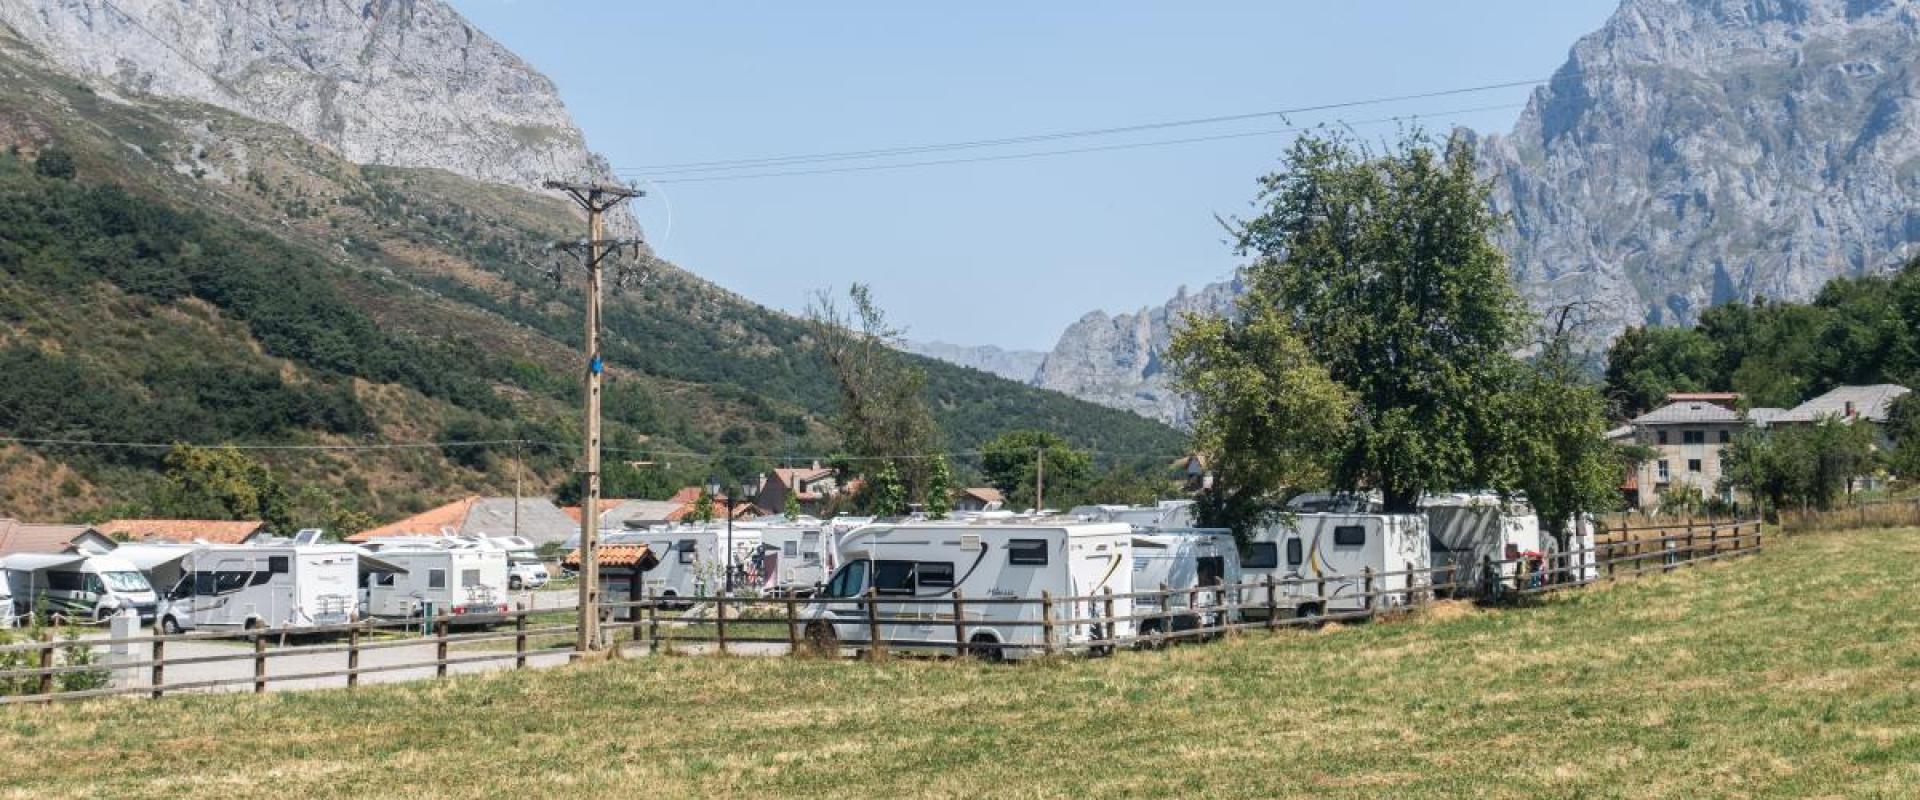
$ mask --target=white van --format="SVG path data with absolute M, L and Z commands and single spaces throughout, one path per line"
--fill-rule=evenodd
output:
M 762 593 L 771 596 L 808 596 L 818 590 L 838 564 L 828 529 L 817 524 L 776 524 L 767 526 L 760 531 L 760 544 L 749 558 L 749 572 Z
M 1508 580 L 1513 577 L 1521 559 L 1544 551 L 1538 518 L 1523 499 L 1504 502 L 1495 494 L 1460 494 L 1428 496 L 1422 503 L 1427 518 L 1433 566 L 1442 571 L 1436 573 L 1439 581 L 1456 584 L 1455 594 L 1475 594 L 1490 576 L 1482 575 L 1482 566 L 1488 559 L 1496 563 L 1497 579 Z
M 374 557 L 405 572 L 371 572 L 364 575 L 365 616 L 395 619 L 430 617 L 474 624 L 488 624 L 504 620 L 509 611 L 507 553 L 491 549 L 447 549 L 435 547 L 402 546 L 381 548 Z
M 1408 593 L 1430 585 L 1430 551 L 1424 515 L 1342 513 L 1292 513 L 1256 531 L 1242 554 L 1241 567 L 1246 584 L 1264 581 L 1269 576 L 1281 584 L 1276 592 L 1278 612 L 1305 617 L 1403 605 L 1408 601 Z M 1265 592 L 1254 588 L 1245 600 L 1245 614 L 1265 617 Z M 1390 593 L 1371 598 L 1366 597 L 1366 569 L 1374 572 L 1373 591 Z
M 490 546 L 506 553 L 508 558 L 508 588 L 513 591 L 538 589 L 546 585 L 550 579 L 549 572 L 537 553 L 537 547 L 526 537 L 508 536 L 504 537 L 494 537 L 484 540 Z
M 1064 621 L 1055 628 L 1054 646 L 1130 636 L 1135 628 L 1129 621 L 1115 622 L 1110 637 L 1102 625 L 1070 621 L 1104 615 L 1106 604 L 1099 598 L 1107 589 L 1122 596 L 1132 593 L 1133 530 L 1127 524 L 1062 522 L 985 523 L 919 522 L 872 524 L 847 533 L 840 545 L 841 564 L 806 614 L 808 637 L 818 644 L 836 650 L 841 642 L 856 644 L 870 641 L 865 605 L 839 598 L 861 598 L 872 586 L 878 598 L 877 618 L 914 620 L 880 625 L 887 647 L 911 649 L 920 645 L 942 653 L 962 645 L 975 655 L 991 659 L 1031 657 L 1043 653 L 1042 609 L 1038 603 L 963 603 L 965 641 L 957 641 L 952 599 L 957 590 L 964 599 L 1039 599 L 1045 591 L 1057 598 L 1052 617 Z M 1114 598 L 1115 617 L 1133 615 L 1130 598 Z M 1077 602 L 1066 599 L 1078 596 L 1094 598 Z
M 1219 587 L 1239 585 L 1243 577 L 1238 550 L 1230 530 L 1192 529 L 1135 534 L 1132 543 L 1132 580 L 1135 592 L 1152 592 L 1164 587 L 1179 594 L 1167 596 L 1165 604 L 1159 596 L 1140 596 L 1133 601 L 1136 615 L 1157 615 L 1140 621 L 1137 626 L 1140 636 L 1189 630 L 1198 627 L 1215 627 L 1240 620 L 1238 611 L 1194 613 L 1193 608 L 1216 608 L 1229 599 L 1238 603 L 1241 595 L 1236 589 L 1223 594 Z
M 360 572 L 359 551 L 350 545 L 271 545 L 198 546 L 179 561 L 180 577 L 168 593 L 159 616 L 163 631 L 171 633 L 202 628 L 274 629 L 305 628 L 343 624 L 358 619 L 356 588 Z
M 127 609 L 137 611 L 144 625 L 153 622 L 159 599 L 146 578 L 132 563 L 112 555 L 19 553 L 0 560 L 9 583 L 14 615 L 24 617 L 42 608 L 51 620 L 102 621 Z

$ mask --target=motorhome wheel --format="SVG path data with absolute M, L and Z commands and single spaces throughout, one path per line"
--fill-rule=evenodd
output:
M 990 634 L 979 633 L 969 639 L 969 655 L 974 658 L 997 663 L 1005 661 L 1005 652 L 997 639 Z
M 823 656 L 837 656 L 839 652 L 839 641 L 836 633 L 832 625 L 823 621 L 815 621 L 806 626 L 806 645 L 813 654 Z
M 518 576 L 510 576 L 508 582 L 510 590 L 519 591 L 523 585 L 522 579 Z
M 177 635 L 183 632 L 175 617 L 167 616 L 162 619 L 161 629 L 164 634 L 171 635 Z

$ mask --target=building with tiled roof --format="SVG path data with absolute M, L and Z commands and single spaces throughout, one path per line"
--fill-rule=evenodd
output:
M 100 532 L 118 541 L 224 544 L 244 544 L 269 535 L 264 522 L 254 521 L 153 519 L 117 519 L 96 526 Z
M 1834 418 L 1846 421 L 1864 420 L 1875 423 L 1885 423 L 1895 401 L 1911 391 L 1905 387 L 1893 384 L 1880 384 L 1864 386 L 1840 386 L 1774 417 L 1771 421 L 1776 424 L 1811 424 L 1823 419 Z
M 1723 452 L 1735 438 L 1755 423 L 1736 409 L 1739 395 L 1732 393 L 1676 393 L 1669 396 L 1669 403 L 1631 420 L 1631 440 L 1654 450 L 1655 456 L 1640 465 L 1636 474 L 1629 476 L 1620 487 L 1631 503 L 1648 510 L 1658 507 L 1662 494 L 1681 487 L 1697 489 L 1703 496 L 1732 501 L 1738 499 L 1732 490 L 1720 487 Z
M 92 526 L 63 524 L 30 523 L 8 518 L 0 518 L 0 557 L 21 553 L 63 554 L 83 551 L 108 552 L 116 546 L 112 539 L 102 534 Z
M 497 537 L 520 536 L 538 545 L 564 541 L 580 528 L 577 519 L 571 518 L 546 498 L 481 497 L 473 495 L 398 521 L 346 537 L 349 542 L 364 542 L 378 538 L 405 536 L 438 536 L 455 535 Z
M 1001 509 L 1005 503 L 1005 498 L 999 489 L 991 487 L 974 487 L 962 489 L 958 492 L 954 504 L 954 511 L 988 511 Z
M 779 468 L 762 477 L 753 501 L 756 506 L 777 512 L 784 510 L 790 495 L 806 513 L 818 512 L 836 498 L 857 491 L 855 482 L 842 482 L 836 470 L 814 461 L 809 467 Z

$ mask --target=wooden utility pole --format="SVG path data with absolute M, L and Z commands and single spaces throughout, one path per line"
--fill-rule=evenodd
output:
M 582 259 L 587 271 L 584 348 L 586 357 L 585 430 L 580 550 L 579 619 L 575 652 L 577 657 L 600 649 L 599 616 L 598 522 L 601 479 L 601 436 L 600 413 L 604 363 L 599 340 L 604 258 L 622 248 L 631 247 L 637 252 L 639 240 L 602 240 L 605 213 L 630 198 L 643 195 L 638 190 L 611 184 L 583 184 L 548 181 L 545 188 L 564 191 L 588 214 L 588 234 Z
M 1036 474 L 1035 478 L 1036 488 L 1036 501 L 1034 510 L 1037 517 L 1044 509 L 1044 468 L 1045 447 L 1036 449 Z

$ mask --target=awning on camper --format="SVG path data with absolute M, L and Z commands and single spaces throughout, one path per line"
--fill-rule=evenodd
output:
M 182 560 L 193 553 L 196 548 L 179 546 L 126 544 L 115 550 L 113 554 L 131 563 L 142 572 L 150 573 L 177 565 Z
M 85 554 L 56 554 L 18 553 L 0 559 L 0 568 L 23 571 L 38 571 L 74 565 L 85 561 L 89 556 Z
M 409 572 L 404 567 L 361 553 L 358 557 L 359 570 L 360 574 L 381 573 L 392 573 L 399 574 Z

